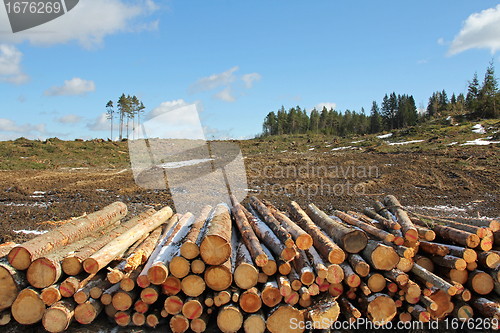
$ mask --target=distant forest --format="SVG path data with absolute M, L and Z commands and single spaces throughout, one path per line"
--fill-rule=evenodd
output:
M 493 61 L 491 61 L 486 71 L 483 83 L 480 84 L 476 72 L 473 78 L 469 83 L 467 95 L 460 94 L 457 96 L 453 93 L 450 99 L 445 90 L 434 92 L 430 98 L 425 112 L 419 113 L 412 95 L 398 95 L 394 92 L 384 96 L 380 105 L 373 101 L 369 116 L 362 107 L 360 111 L 348 110 L 342 112 L 324 107 L 320 110 L 313 109 L 308 116 L 307 110 L 298 106 L 286 110 L 283 105 L 277 112 L 269 112 L 263 121 L 262 136 L 307 133 L 322 133 L 336 136 L 372 134 L 416 125 L 434 118 L 450 115 L 462 115 L 472 118 L 497 118 L 499 114 L 497 105 L 500 101 L 500 93 L 498 87 L 498 81 L 495 76 Z

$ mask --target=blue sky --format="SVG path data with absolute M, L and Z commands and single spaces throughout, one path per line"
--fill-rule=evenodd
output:
M 309 110 L 327 105 L 340 111 L 365 109 L 368 114 L 373 99 L 380 103 L 385 93 L 410 94 L 425 107 L 433 91 L 445 89 L 448 93 L 466 93 L 468 82 L 476 70 L 481 81 L 490 60 L 494 58 L 498 69 L 500 42 L 500 4 L 492 1 L 226 1 L 159 1 L 81 0 L 72 11 L 48 23 L 16 34 L 12 34 L 4 6 L 0 10 L 0 141 L 23 137 L 43 139 L 56 136 L 63 139 L 109 137 L 109 125 L 104 116 L 106 101 L 116 101 L 122 93 L 136 95 L 146 105 L 146 119 L 195 102 L 207 138 L 249 138 L 260 132 L 264 117 L 269 112 L 298 105 Z

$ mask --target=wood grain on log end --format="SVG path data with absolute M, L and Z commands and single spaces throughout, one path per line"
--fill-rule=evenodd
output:
M 26 325 L 33 324 L 41 320 L 46 307 L 42 300 L 40 298 L 38 292 L 30 288 L 26 288 L 20 292 L 12 305 L 11 310 L 13 317 L 18 323 Z
M 64 272 L 68 275 L 73 276 L 80 274 L 83 270 L 83 266 L 81 262 L 78 258 L 74 257 L 68 257 L 63 259 L 62 264 L 62 268 Z
M 242 263 L 235 269 L 233 278 L 237 286 L 242 289 L 249 289 L 253 287 L 257 284 L 259 271 L 252 265 L 247 263 Z
M 15 269 L 20 270 L 27 270 L 30 265 L 32 261 L 30 252 L 29 251 L 21 246 L 17 246 L 10 250 L 9 254 L 8 254 L 7 258 L 9 262 Z
M 173 333 L 182 333 L 188 330 L 189 326 L 189 321 L 188 319 L 181 315 L 174 315 L 170 320 L 169 324 L 171 329 Z

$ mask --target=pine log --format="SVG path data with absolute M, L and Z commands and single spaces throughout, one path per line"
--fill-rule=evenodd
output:
M 498 320 L 500 317 L 500 307 L 497 302 L 492 301 L 487 299 L 483 297 L 472 297 L 470 303 L 481 315 L 487 318 L 494 318 Z
M 59 290 L 59 284 L 57 284 L 47 287 L 41 291 L 40 296 L 45 305 L 50 307 L 51 306 L 55 303 L 61 300 L 62 296 Z
M 118 284 L 116 284 L 112 286 L 104 291 L 103 292 L 100 298 L 100 302 L 104 305 L 107 305 L 112 304 L 112 299 L 115 293 L 119 291 L 120 285 Z
M 156 245 L 160 239 L 163 229 L 162 227 L 158 227 L 151 232 L 147 237 L 131 254 L 127 256 L 126 263 L 124 267 L 125 272 L 129 273 L 135 270 L 140 266 L 145 264 L 151 255 L 154 250 Z
M 468 286 L 472 289 L 477 293 L 481 295 L 487 295 L 493 290 L 494 286 L 494 280 L 489 274 L 479 270 L 475 270 L 470 272 L 468 278 Z
M 262 306 L 262 301 L 260 293 L 258 289 L 254 287 L 243 292 L 239 298 L 239 305 L 241 309 L 247 313 L 254 313 L 258 311 L 259 311 Z
M 369 288 L 373 293 L 377 293 L 381 291 L 386 288 L 386 280 L 382 274 L 378 273 L 370 273 L 368 274 L 366 283 Z
M 107 244 L 112 240 L 150 216 L 157 212 L 153 209 L 149 209 L 141 214 L 118 226 L 93 242 L 75 251 L 71 254 L 64 257 L 61 264 L 64 272 L 69 275 L 79 275 L 83 270 L 83 261 Z
M 348 257 L 348 261 L 351 266 L 358 275 L 362 277 L 366 277 L 369 273 L 370 271 L 370 267 L 359 254 L 349 254 Z
M 167 312 L 168 314 L 175 315 L 180 314 L 184 305 L 184 300 L 185 300 L 184 296 L 180 295 L 174 295 L 172 296 L 167 297 L 164 303 L 164 308 Z
M 461 322 L 465 322 L 473 318 L 474 312 L 471 306 L 464 302 L 454 302 L 454 309 L 452 313 L 453 318 L 458 318 Z
M 132 307 L 137 299 L 139 298 L 139 292 L 136 288 L 134 290 L 126 292 L 127 291 L 119 290 L 113 295 L 112 299 L 112 303 L 115 308 L 119 311 L 126 311 Z
M 384 276 L 390 280 L 396 282 L 400 288 L 404 286 L 408 283 L 409 279 L 409 276 L 405 273 L 397 269 L 393 269 L 389 271 L 383 271 L 382 274 Z
M 206 266 L 204 262 L 200 259 L 196 259 L 191 262 L 191 269 L 192 273 L 197 274 L 201 274 L 205 272 Z
M 429 297 L 438 305 L 438 309 L 435 311 L 430 310 L 429 312 L 432 319 L 440 319 L 444 318 L 453 311 L 454 306 L 451 298 L 450 294 L 442 290 L 438 290 L 432 293 Z
M 287 296 L 291 295 L 292 291 L 288 292 L 289 289 L 286 290 L 286 295 L 283 295 L 276 280 L 269 280 L 263 287 L 261 293 L 262 302 L 268 307 L 273 307 L 277 305 L 281 302 L 283 296 Z M 283 279 L 282 281 L 287 281 Z
M 249 200 L 252 206 L 262 217 L 264 221 L 267 225 L 273 232 L 283 245 L 284 244 L 287 248 L 292 248 L 295 244 L 292 237 L 286 229 L 282 227 L 278 221 L 273 215 L 269 208 L 265 205 L 257 198 L 255 196 L 251 196 Z
M 425 222 L 417 218 L 411 220 L 416 224 L 422 225 L 422 222 L 426 223 L 432 227 L 439 223 L 439 225 L 451 227 L 460 230 L 475 234 L 481 239 L 487 237 L 493 236 L 492 231 L 487 228 L 464 224 L 447 220 L 441 219 L 434 221 L 435 220 L 425 221 Z
M 344 296 L 340 296 L 337 300 L 341 309 L 343 314 L 349 313 L 352 317 L 356 318 L 360 318 L 361 316 L 361 312 Z
M 231 199 L 233 203 L 232 213 L 235 218 L 236 224 L 241 234 L 241 241 L 244 243 L 250 254 L 252 259 L 253 259 L 258 267 L 265 267 L 268 261 L 268 257 L 253 230 L 246 217 L 241 205 L 237 202 L 233 195 Z
M 166 280 L 162 285 L 162 293 L 168 296 L 173 295 L 177 295 L 182 289 L 182 284 L 181 280 L 173 276 L 169 276 Z M 189 290 L 189 285 L 191 285 L 195 286 L 199 284 L 200 289 L 202 286 L 202 284 L 200 283 L 200 279 L 194 277 L 197 275 L 192 275 L 194 276 L 186 280 L 187 287 Z M 189 277 L 189 274 L 188 276 L 183 279 L 183 280 Z M 203 290 L 204 290 L 204 286 L 203 286 Z
M 205 332 L 208 326 L 210 316 L 209 314 L 205 312 L 199 317 L 192 320 L 191 319 L 190 326 L 191 330 L 196 333 L 200 333 Z M 257 324 L 256 321 L 255 324 Z
M 71 300 L 63 300 L 54 304 L 48 309 L 45 312 L 42 318 L 42 323 L 45 329 L 50 332 L 62 332 L 67 329 L 74 318 L 76 303 Z
M 143 289 L 140 293 L 140 299 L 149 305 L 154 304 L 158 299 L 161 294 L 161 286 L 151 285 L 148 287 Z
M 315 276 L 313 270 L 310 263 L 304 250 L 298 250 L 298 254 L 296 258 L 292 262 L 295 270 L 299 276 L 302 283 L 308 286 L 314 283 Z
M 242 206 L 242 209 L 245 214 L 247 220 L 252 227 L 256 235 L 262 243 L 264 245 L 274 254 L 276 258 L 279 258 L 286 262 L 294 259 L 297 254 L 296 247 L 292 247 L 288 248 L 283 244 L 269 227 L 258 217 L 258 213 L 254 211 L 251 205 L 248 205 L 249 211 Z
M 456 229 L 456 228 L 434 224 L 433 229 L 436 233 L 438 235 L 446 240 L 450 240 L 464 246 L 471 248 L 476 248 L 480 243 L 480 238 L 475 234 L 470 233 L 466 231 Z M 426 226 L 426 224 L 420 220 L 416 220 L 419 225 Z
M 412 268 L 414 263 L 412 259 L 409 259 L 402 257 L 401 256 L 396 268 L 406 273 L 410 271 L 411 271 Z
M 420 241 L 419 249 L 427 253 L 435 255 L 442 256 L 448 255 L 450 251 L 448 247 L 448 246 L 436 243 L 433 243 L 425 241 Z
M 417 230 L 419 237 L 421 240 L 430 241 L 428 242 L 435 240 L 436 235 L 434 231 L 425 227 L 423 227 L 419 225 L 414 225 Z
M 393 299 L 386 295 L 381 293 L 376 293 L 369 296 L 365 296 L 361 294 L 358 300 L 360 305 L 366 312 L 368 319 L 372 321 L 380 324 L 384 324 L 392 320 L 396 316 L 397 312 L 397 308 L 395 303 Z
M 209 204 L 203 207 L 203 208 L 199 216 L 197 216 L 189 232 L 186 236 L 180 249 L 180 252 L 183 257 L 189 260 L 196 258 L 199 254 L 199 246 L 201 242 L 200 234 L 202 234 L 202 230 L 204 227 L 209 217 L 212 208 Z
M 326 294 L 321 296 L 315 300 L 313 305 L 306 310 L 304 314 L 304 319 L 310 322 L 315 323 L 316 326 L 314 328 L 318 329 L 322 328 L 325 329 L 329 328 L 331 324 L 337 320 L 340 313 L 340 307 L 338 302 L 337 304 L 336 298 L 330 295 Z M 317 323 L 320 323 L 320 327 L 317 328 Z
M 170 261 L 168 265 L 168 268 L 171 274 L 176 277 L 180 279 L 181 279 L 188 275 L 190 271 L 190 262 L 186 259 L 178 254 L 181 254 L 178 252 Z
M 287 216 L 277 209 L 269 202 L 264 199 L 262 201 L 270 210 L 273 215 L 280 224 L 291 236 L 300 250 L 307 250 L 313 246 L 313 240 L 311 236 L 307 233 Z
M 84 238 L 88 235 L 114 223 L 124 217 L 127 213 L 127 209 L 126 205 L 120 202 L 116 202 L 94 213 L 77 218 L 55 229 L 13 248 L 8 255 L 9 263 L 15 268 L 21 270 L 27 269 L 33 261 L 43 256 L 49 252 L 67 245 Z
M 326 279 L 328 275 L 328 269 L 324 261 L 321 257 L 320 255 L 313 246 L 309 248 L 306 252 L 306 254 L 314 268 L 314 272 L 315 272 L 317 276 L 323 279 Z
M 464 259 L 457 257 L 449 255 L 445 255 L 447 256 L 431 256 L 431 261 L 432 259 L 433 263 L 438 265 L 444 267 L 460 270 L 466 270 L 467 266 L 467 264 Z
M 146 313 L 149 309 L 150 308 L 149 304 L 147 304 L 141 299 L 139 299 L 135 301 L 134 305 L 134 309 L 136 312 L 137 313 L 142 313 L 142 314 Z
M 400 258 L 393 248 L 372 240 L 369 240 L 367 245 L 363 251 L 361 252 L 361 256 L 374 268 L 380 270 L 384 270 L 388 271 L 396 267 L 398 263 Z
M 100 313 L 103 310 L 104 306 L 100 301 L 93 299 L 89 299 L 88 301 L 82 304 L 78 305 L 75 309 L 75 313 L 74 318 L 81 324 L 90 324 Z
M 141 266 L 132 272 L 130 272 L 128 276 L 124 276 L 121 280 L 119 284 L 121 289 L 127 291 L 133 290 L 135 288 L 137 279 L 142 269 L 141 270 Z
M 160 309 L 156 309 L 147 315 L 146 320 L 146 325 L 151 328 L 155 329 L 160 322 L 161 317 L 162 318 L 160 314 Z
M 234 281 L 239 288 L 245 289 L 249 289 L 253 287 L 257 284 L 258 280 L 258 275 L 259 271 L 255 267 L 252 261 L 252 257 L 246 246 L 244 242 L 242 242 L 237 246 L 237 250 L 235 268 L 233 277 Z
M 366 247 L 367 243 L 367 236 L 363 231 L 348 227 L 345 225 L 332 219 L 325 213 L 317 208 L 313 203 L 307 206 L 307 213 L 312 220 L 320 227 L 345 251 L 349 253 L 358 253 Z
M 198 318 L 201 316 L 204 310 L 204 305 L 203 301 L 201 297 L 198 297 L 194 298 L 187 298 L 183 305 L 182 310 L 182 315 L 191 320 Z
M 135 312 L 132 316 L 132 321 L 135 326 L 143 326 L 146 322 L 146 317 L 143 313 Z
M 359 276 L 354 272 L 351 266 L 347 263 L 343 263 L 339 265 L 342 269 L 344 273 L 344 280 L 349 287 L 354 288 L 359 286 L 360 282 L 361 281 Z
M 418 264 L 414 264 L 412 269 L 412 273 L 428 282 L 432 283 L 435 287 L 440 289 L 452 296 L 455 295 L 457 291 L 455 287 L 450 284 L 440 277 L 427 270 Z
M 261 247 L 266 255 L 268 259 L 267 264 L 261 267 L 261 268 L 264 274 L 270 276 L 274 275 L 277 271 L 278 269 L 277 262 L 271 252 L 265 245 L 261 244 Z
M 342 263 L 345 259 L 346 254 L 343 250 L 323 233 L 313 222 L 309 217 L 296 202 L 292 201 L 288 206 L 290 214 L 295 220 L 300 227 L 310 235 L 311 235 L 315 249 L 331 263 L 336 264 Z
M 400 230 L 401 226 L 396 222 L 391 219 L 387 219 L 376 212 L 368 208 L 363 209 L 363 214 L 367 217 L 375 221 L 383 226 L 383 228 L 387 229 L 387 231 L 392 230 Z
M 238 307 L 232 304 L 228 304 L 221 308 L 217 316 L 217 325 L 222 332 L 227 333 L 231 333 L 236 332 L 242 327 L 243 321 L 243 315 Z
M 389 210 L 396 216 L 398 222 L 401 226 L 402 233 L 408 241 L 413 242 L 418 241 L 418 232 L 406 212 L 402 209 L 401 205 L 397 199 L 393 195 L 389 195 L 384 198 L 384 202 L 386 206 L 388 206 Z
M 300 299 L 300 297 L 297 291 L 293 291 L 289 296 L 284 297 L 284 302 L 292 306 L 296 305 Z M 300 288 L 299 289 L 300 291 Z
M 492 269 L 496 267 L 500 264 L 500 256 L 498 253 L 490 251 L 485 251 L 487 252 L 481 252 L 477 253 L 477 257 L 478 263 L 484 267 L 490 268 Z
M 231 255 L 232 250 L 231 247 L 231 229 L 232 225 L 231 221 L 231 217 L 227 206 L 223 204 L 219 204 L 215 209 L 213 217 L 207 225 L 205 234 L 200 246 L 200 254 L 204 262 L 209 265 L 220 265 L 227 261 Z
M 42 300 L 40 299 L 40 295 L 38 291 L 31 287 L 29 287 L 20 291 L 12 305 L 11 310 L 13 318 L 19 323 L 24 325 L 33 324 L 41 320 L 46 307 Z
M 99 286 L 100 285 L 104 286 L 105 281 L 105 277 L 106 278 L 104 273 L 98 273 L 90 279 L 89 279 L 85 281 L 85 285 L 80 284 L 79 289 L 77 289 L 73 296 L 74 299 L 77 304 L 82 304 L 90 298 L 90 292 L 95 286 Z
M 447 218 L 447 220 L 451 220 L 465 224 L 488 228 L 493 232 L 499 231 L 500 229 L 500 222 L 497 220 L 492 219 L 488 218 L 467 218 L 459 217 L 453 216 L 455 217 L 451 217 Z M 429 217 L 432 218 L 434 217 Z
M 277 277 L 277 282 L 280 293 L 282 296 L 286 296 L 290 295 L 292 291 L 290 282 L 286 276 L 283 276 L 281 275 Z
M 300 333 L 304 332 L 305 328 L 304 321 L 304 314 L 300 311 L 293 307 L 289 305 L 279 305 L 272 309 L 267 319 L 266 326 L 268 330 L 272 333 Z
M 91 273 L 95 273 L 104 267 L 117 257 L 119 254 L 132 245 L 145 234 L 151 232 L 169 219 L 173 213 L 171 207 L 165 207 L 151 216 L 137 224 L 137 225 L 128 230 L 110 242 L 84 261 L 83 266 L 86 272 Z
M 132 310 L 128 310 L 126 311 L 117 311 L 114 317 L 115 323 L 120 326 L 123 327 L 128 326 L 132 321 Z
M 259 312 L 245 316 L 245 318 L 243 324 L 244 332 L 247 333 L 264 333 L 266 329 L 266 321 L 263 313 L 261 309 Z
M 163 246 L 147 271 L 147 277 L 152 284 L 159 285 L 164 282 L 169 274 L 168 266 L 170 262 L 179 250 L 183 238 L 185 237 L 194 221 L 194 216 L 190 213 L 186 213 L 177 223 L 168 237 L 164 242 Z
M 170 323 L 169 321 L 170 328 L 173 333 L 182 333 L 188 330 L 189 328 L 189 320 L 185 317 L 179 314 L 170 318 Z
M 16 269 L 10 265 L 5 258 L 0 258 L 0 312 L 10 307 L 13 303 L 18 295 L 28 284 L 28 282 L 25 273 Z
M 150 285 L 150 281 L 147 275 L 148 270 L 152 265 L 158 255 L 158 253 L 162 250 L 163 246 L 171 232 L 172 227 L 177 223 L 179 219 L 179 215 L 175 213 L 169 220 L 167 224 L 164 228 L 163 234 L 162 235 L 156 246 L 145 265 L 143 267 L 141 272 L 136 280 L 137 285 L 142 288 L 146 288 Z
M 424 308 L 421 305 L 417 304 L 413 306 L 407 306 L 408 310 L 415 319 L 423 323 L 427 323 L 431 320 L 430 313 Z
M 72 297 L 79 289 L 84 287 L 88 282 L 94 278 L 95 274 L 90 274 L 83 272 L 76 276 L 70 276 L 60 283 L 59 290 L 62 297 Z
M 204 279 L 197 275 L 193 275 L 191 274 L 182 279 L 181 285 L 181 289 L 187 296 L 194 297 L 200 296 L 205 290 L 206 286 Z M 219 275 L 220 268 L 213 273 L 215 275 Z M 221 267 L 219 266 L 211 266 L 214 267 Z M 205 273 L 206 276 L 208 269 Z M 212 274 L 211 272 L 207 274 Z M 222 290 L 228 287 L 221 289 Z
M 336 210 L 334 214 L 343 221 L 353 226 L 357 227 L 361 229 L 367 233 L 379 239 L 384 240 L 389 242 L 393 242 L 395 238 L 394 235 L 383 230 L 377 228 L 369 224 L 363 222 L 353 217 L 352 216 Z
M 413 259 L 414 259 L 415 264 L 416 264 L 424 268 L 430 272 L 434 272 L 434 268 L 435 268 L 434 264 L 430 258 L 420 255 L 415 255 Z
M 330 284 L 328 291 L 330 295 L 334 296 L 334 297 L 342 295 L 344 291 L 343 284 L 339 283 L 341 284 Z

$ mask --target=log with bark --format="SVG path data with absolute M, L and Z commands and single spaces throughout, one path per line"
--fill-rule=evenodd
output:
M 82 324 L 90 324 L 102 311 L 104 307 L 103 303 L 95 299 L 91 299 L 86 302 L 77 306 L 75 309 L 75 320 Z
M 207 223 L 206 232 L 200 246 L 200 254 L 204 262 L 208 265 L 221 265 L 229 259 L 232 251 L 231 246 L 231 231 L 232 226 L 230 213 L 228 207 L 224 204 L 219 204 L 215 209 L 212 219 Z
M 494 286 L 494 281 L 492 277 L 487 273 L 480 270 L 475 270 L 469 273 L 469 274 L 467 283 L 469 287 L 477 293 L 481 295 L 487 295 L 493 290 Z
M 95 286 L 99 286 L 101 288 L 105 288 L 106 281 L 105 279 L 106 277 L 104 273 L 98 273 L 91 278 L 84 280 L 85 282 L 79 284 L 79 288 L 75 292 L 73 296 L 74 299 L 77 304 L 82 304 L 90 298 L 90 292 Z
M 157 256 L 153 260 L 151 265 L 147 270 L 147 277 L 152 284 L 159 285 L 164 283 L 169 273 L 168 267 L 170 262 L 177 253 L 181 245 L 182 240 L 188 232 L 195 219 L 192 213 L 187 213 L 181 217 L 164 243 Z M 147 268 L 145 267 L 143 271 Z
M 300 333 L 304 332 L 305 328 L 304 321 L 304 316 L 303 312 L 289 305 L 279 305 L 274 308 L 270 310 L 269 315 L 267 319 L 266 326 L 268 330 L 272 333 Z
M 84 261 L 83 266 L 86 272 L 91 273 L 96 273 L 116 258 L 145 234 L 152 231 L 167 221 L 173 214 L 171 207 L 166 207 L 147 218 L 111 241 L 105 246 Z
M 295 220 L 299 226 L 311 236 L 313 240 L 313 244 L 316 250 L 332 264 L 338 264 L 344 262 L 346 255 L 344 251 L 328 237 L 323 232 L 319 227 L 315 225 L 308 215 L 301 208 L 296 202 L 292 201 L 288 206 L 290 214 Z
M 266 255 L 268 259 L 267 264 L 261 267 L 263 273 L 267 275 L 268 276 L 272 276 L 276 273 L 278 269 L 277 262 L 271 252 L 265 245 L 261 244 L 261 247 Z
M 390 230 L 400 230 L 401 226 L 396 222 L 391 219 L 387 219 L 376 212 L 366 207 L 363 211 L 363 215 L 364 215 L 369 218 L 372 219 L 372 222 L 375 226 L 375 222 L 377 222 L 377 224 L 381 224 L 385 229 Z
M 60 284 L 54 284 L 54 285 L 47 287 L 41 291 L 40 296 L 40 297 L 45 304 L 47 306 L 51 306 L 55 303 L 61 300 L 62 296 L 59 290 Z
M 357 227 L 361 229 L 367 233 L 379 239 L 384 240 L 389 242 L 393 242 L 395 238 L 394 235 L 383 230 L 377 228 L 369 224 L 363 222 L 345 213 L 335 210 L 334 214 L 343 221 L 353 226 Z
M 182 315 L 178 314 L 171 317 L 169 322 L 170 328 L 173 333 L 182 333 L 188 330 L 189 328 L 189 320 L 185 317 Z
M 205 332 L 208 326 L 210 316 L 209 314 L 205 312 L 199 317 L 192 320 L 191 319 L 190 326 L 191 330 L 196 333 L 200 333 Z
M 204 303 L 202 297 L 191 297 L 186 299 L 184 303 L 182 308 L 182 312 L 183 316 L 184 316 L 190 320 L 192 320 L 200 317 L 202 314 L 204 310 Z
M 243 324 L 243 326 L 245 333 L 264 333 L 266 329 L 266 320 L 263 312 L 262 310 L 258 312 L 253 314 L 246 315 Z
M 189 232 L 185 238 L 182 245 L 181 244 L 180 252 L 183 257 L 189 260 L 196 258 L 199 254 L 199 248 L 201 241 L 200 235 L 209 217 L 211 210 L 212 212 L 212 208 L 209 204 L 203 207 L 203 208 L 199 216 L 197 216 L 195 221 L 192 226 Z
M 39 292 L 35 289 L 31 287 L 28 287 L 20 291 L 12 305 L 11 310 L 12 316 L 18 323 L 26 325 L 37 323 L 41 320 L 46 309 L 45 303 L 41 300 Z
M 397 312 L 397 308 L 395 303 L 392 298 L 385 294 L 380 293 L 376 293 L 369 296 L 365 296 L 361 294 L 358 300 L 361 307 L 365 312 L 369 320 L 376 322 L 380 324 L 384 324 L 390 321 L 396 316 Z
M 388 271 L 396 267 L 400 259 L 399 255 L 396 252 L 393 248 L 373 240 L 369 240 L 367 245 L 361 253 L 361 256 L 374 268 L 380 270 L 384 270 Z
M 410 219 L 407 214 L 403 209 L 397 198 L 392 195 L 389 195 L 384 198 L 384 202 L 387 207 L 396 217 L 398 222 L 401 226 L 402 233 L 405 237 L 405 239 L 411 242 L 415 242 L 418 241 L 418 232 L 413 223 Z
M 305 311 L 304 316 L 304 320 L 315 323 L 320 323 L 320 327 L 315 327 L 316 329 L 323 328 L 328 328 L 331 324 L 337 320 L 340 313 L 340 308 L 339 304 L 333 296 L 327 294 L 319 297 L 315 300 L 314 304 Z
M 42 323 L 45 329 L 50 332 L 62 332 L 67 329 L 74 318 L 76 303 L 71 300 L 65 299 L 54 304 L 49 308 L 45 312 L 42 318 Z
M 245 289 L 249 289 L 253 287 L 257 284 L 258 280 L 258 275 L 259 271 L 254 267 L 252 260 L 252 256 L 243 242 L 238 244 L 236 257 L 235 268 L 233 278 L 236 285 L 240 288 Z
M 256 288 L 254 287 L 247 290 L 246 290 L 240 295 L 239 300 L 239 305 L 241 309 L 242 310 L 247 313 L 254 313 L 260 310 L 262 306 L 262 300 L 260 291 Z
M 345 251 L 349 253 L 357 253 L 363 250 L 367 244 L 367 235 L 361 230 L 348 227 L 342 223 L 334 220 L 325 213 L 317 208 L 314 204 L 309 204 L 306 211 L 310 218 L 320 227 Z
M 458 244 L 471 248 L 475 248 L 480 245 L 480 238 L 475 234 L 469 233 L 469 232 L 450 227 L 437 224 L 433 224 L 433 229 L 436 233 L 438 235 L 444 239 L 455 242 Z M 426 224 L 419 220 L 415 220 L 419 225 L 426 226 Z
M 432 283 L 435 287 L 440 289 L 452 296 L 456 294 L 457 290 L 454 286 L 447 282 L 445 280 L 429 271 L 418 264 L 414 264 L 411 271 L 412 273 L 428 282 Z
M 0 258 L 0 312 L 10 307 L 13 303 L 16 298 L 21 291 L 28 286 L 28 281 L 24 272 L 17 270 L 9 264 L 5 258 Z
M 182 295 L 175 295 L 167 297 L 164 303 L 164 308 L 167 312 L 168 314 L 175 315 L 181 313 L 184 303 L 185 297 Z
M 241 311 L 237 305 L 232 304 L 228 304 L 221 308 L 218 313 L 217 318 L 217 325 L 220 330 L 225 333 L 231 333 L 236 332 L 242 327 L 243 323 L 243 315 Z
M 277 305 L 282 301 L 282 297 L 286 297 L 292 294 L 291 287 L 285 288 L 284 296 L 276 280 L 269 280 L 262 288 L 261 293 L 261 297 L 262 301 L 266 306 L 271 308 Z M 281 281 L 287 281 L 282 279 Z

